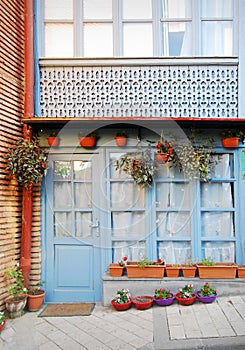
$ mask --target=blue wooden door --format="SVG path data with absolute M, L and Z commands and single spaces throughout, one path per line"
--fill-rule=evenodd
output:
M 46 179 L 46 235 L 46 247 L 47 253 L 45 278 L 47 294 L 46 298 L 47 302 L 95 301 L 100 300 L 101 296 L 100 279 L 101 279 L 100 264 L 100 226 L 98 194 L 98 154 L 91 155 L 87 154 L 77 154 L 75 155 L 50 155 L 49 160 L 49 173 Z

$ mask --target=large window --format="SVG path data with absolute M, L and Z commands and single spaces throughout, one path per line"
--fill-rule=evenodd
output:
M 45 0 L 43 10 L 43 33 L 42 56 L 49 57 L 119 57 L 188 56 L 230 56 L 236 54 L 235 31 L 235 17 L 237 0 Z

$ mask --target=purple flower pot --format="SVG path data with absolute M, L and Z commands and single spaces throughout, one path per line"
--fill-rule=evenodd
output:
M 160 306 L 166 306 L 171 305 L 174 301 L 175 298 L 171 292 L 171 297 L 167 299 L 156 299 L 154 298 L 155 303 L 156 303 Z
M 196 292 L 197 296 L 197 297 L 199 300 L 200 301 L 204 303 L 211 303 L 215 301 L 217 296 L 217 294 L 213 296 L 200 296 L 200 291 L 198 291 Z

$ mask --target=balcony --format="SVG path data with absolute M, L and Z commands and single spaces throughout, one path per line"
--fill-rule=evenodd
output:
M 40 81 L 39 112 L 37 117 L 44 118 L 70 119 L 79 118 L 99 119 L 108 118 L 120 119 L 124 118 L 157 119 L 197 119 L 201 120 L 238 118 L 238 60 L 233 58 L 215 59 L 207 59 L 201 58 L 185 59 L 181 58 L 169 59 L 158 58 L 152 59 L 121 59 L 72 59 L 68 60 L 56 59 L 40 59 Z

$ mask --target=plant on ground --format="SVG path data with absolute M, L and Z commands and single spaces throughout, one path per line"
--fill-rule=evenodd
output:
M 14 296 L 14 300 L 18 300 L 18 296 L 22 294 L 26 294 L 27 293 L 27 289 L 24 286 L 24 280 L 21 267 L 20 268 L 19 263 L 16 264 L 16 265 L 5 270 L 5 278 L 6 276 L 9 280 L 10 282 L 9 289 L 9 293 Z
M 36 295 L 43 294 L 43 290 L 40 288 L 44 285 L 45 281 L 41 280 L 38 282 L 37 282 L 35 286 L 31 287 L 29 287 L 28 292 L 29 295 Z
M 5 312 L 0 312 L 0 324 L 1 326 L 6 318 L 5 314 L 3 313 Z
M 166 289 L 161 288 L 159 289 L 155 289 L 155 296 L 154 294 L 155 299 L 160 300 L 158 299 L 163 300 L 168 299 L 172 297 L 172 292 L 171 294 L 170 290 L 166 290 Z
M 193 284 L 186 284 L 184 288 L 180 288 L 179 291 L 179 297 L 185 299 L 191 298 L 193 297 L 195 293 L 194 291 Z
M 117 291 L 115 298 L 113 299 L 114 301 L 114 303 L 121 304 L 123 304 L 129 302 L 131 299 L 131 295 L 128 289 L 123 288 L 123 289 Z
M 202 286 L 200 290 L 200 294 L 198 295 L 203 296 L 215 296 L 217 293 L 215 289 L 210 286 L 208 282 L 205 282 L 203 286 Z

